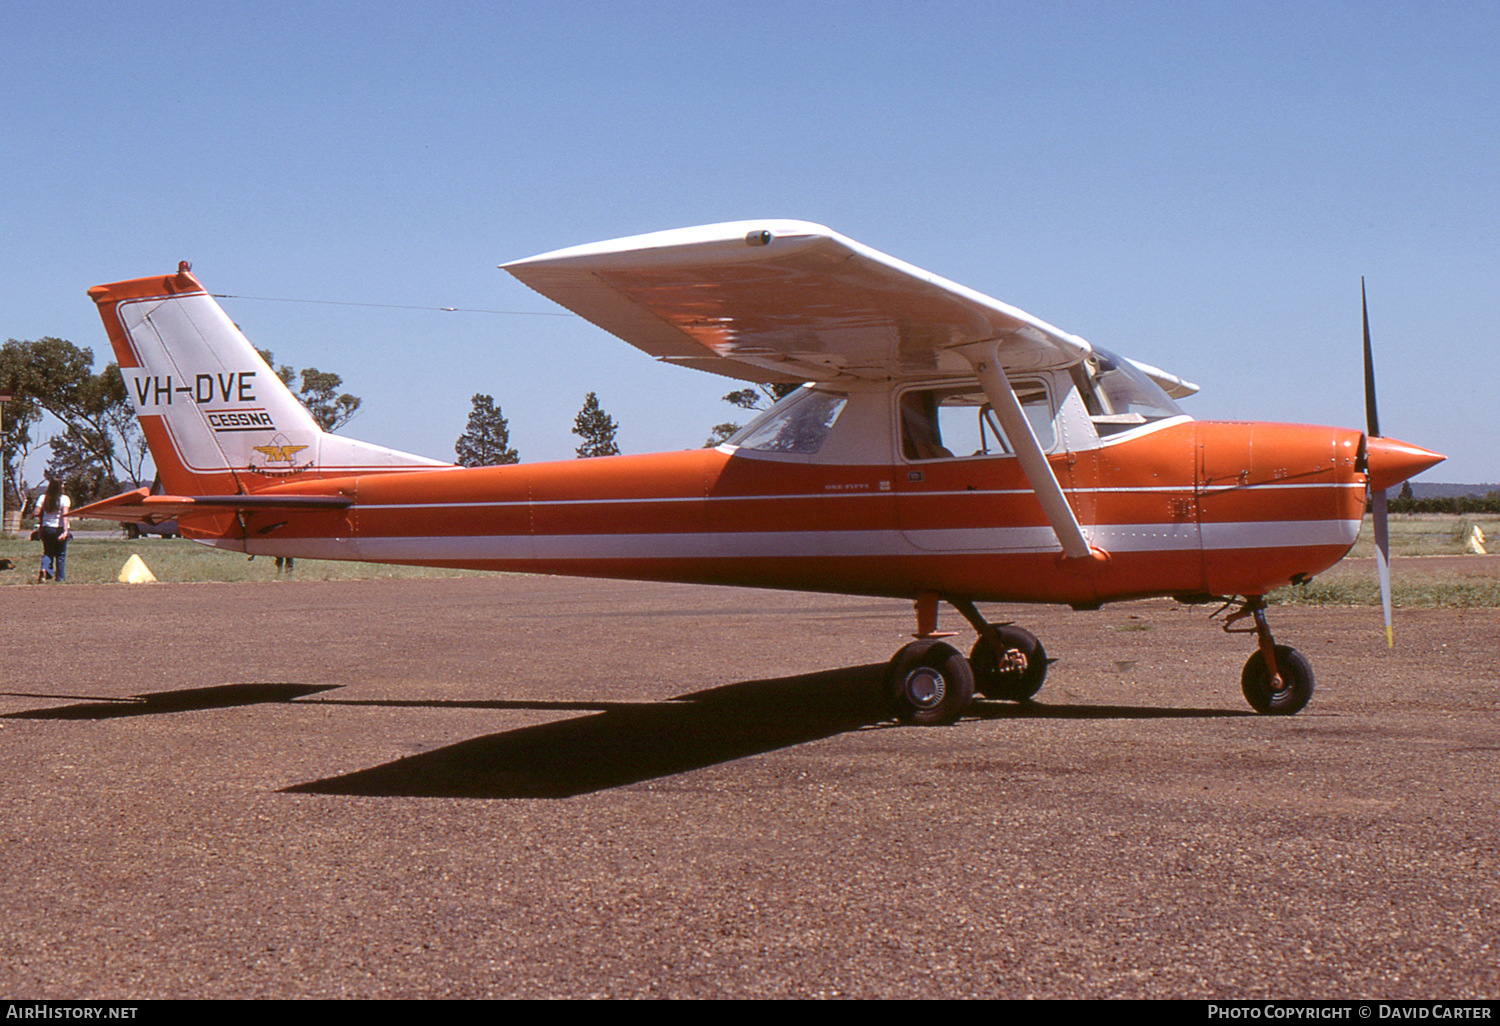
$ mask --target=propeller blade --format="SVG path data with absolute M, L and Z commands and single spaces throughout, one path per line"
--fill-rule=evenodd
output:
M 1385 489 L 1371 485 L 1370 494 L 1379 585 L 1388 648 L 1393 648 L 1393 633 L 1389 568 L 1389 549 L 1387 503 Z M 1374 371 L 1365 282 L 1363 275 L 1361 281 L 1365 398 L 1367 425 L 1366 439 L 1362 439 L 1362 449 L 1367 448 L 1368 440 L 1380 437 Z
M 1373 359 L 1365 286 L 1365 281 L 1362 275 L 1361 282 L 1362 316 L 1363 320 L 1365 401 L 1367 424 L 1367 433 L 1371 438 L 1380 436 L 1378 417 Z
M 1387 500 L 1384 490 L 1377 489 L 1372 492 L 1372 505 L 1374 536 L 1376 550 L 1377 570 L 1388 648 L 1393 648 L 1393 634 L 1389 561 L 1389 546 L 1387 522 Z

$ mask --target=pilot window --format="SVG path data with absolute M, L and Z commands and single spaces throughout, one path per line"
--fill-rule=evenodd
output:
M 908 461 L 1010 454 L 1014 451 L 984 393 L 975 382 L 959 385 L 912 389 L 900 394 L 901 449 Z M 1012 386 L 1042 450 L 1050 450 L 1055 442 L 1052 404 L 1045 382 L 1038 380 L 1012 380 Z

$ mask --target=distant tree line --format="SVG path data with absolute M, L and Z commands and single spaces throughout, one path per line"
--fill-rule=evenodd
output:
M 508 422 L 490 394 L 475 394 L 471 399 L 471 411 L 465 431 L 454 444 L 458 464 L 467 467 L 514 464 L 520 461 L 518 451 L 510 447 Z M 573 432 L 583 440 L 574 453 L 580 458 L 616 455 L 620 451 L 616 439 L 618 424 L 602 407 L 596 393 L 589 392 L 580 411 L 575 418 Z M 734 391 L 721 398 L 737 408 L 759 413 L 802 386 L 795 384 L 763 384 L 756 387 Z M 741 428 L 738 422 L 725 422 L 714 426 L 704 448 L 720 445 Z
M 1500 513 L 1500 490 L 1491 490 L 1483 496 L 1472 495 L 1418 498 L 1404 494 L 1388 501 L 1388 512 L 1395 514 L 1430 513 L 1455 514 Z

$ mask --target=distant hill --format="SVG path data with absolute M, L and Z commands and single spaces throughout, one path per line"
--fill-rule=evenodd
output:
M 1500 491 L 1500 483 L 1482 484 L 1441 483 L 1435 482 L 1430 483 L 1413 481 L 1412 485 L 1413 497 L 1418 498 L 1448 498 L 1468 495 L 1482 497 L 1493 491 Z M 1388 493 L 1394 496 L 1399 493 L 1399 485 Z

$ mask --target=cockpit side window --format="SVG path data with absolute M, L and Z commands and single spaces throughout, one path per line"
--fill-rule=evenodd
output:
M 943 446 L 939 410 L 940 393 L 935 390 L 913 390 L 902 394 L 900 402 L 901 418 L 901 435 L 903 455 L 907 460 L 921 460 L 939 458 L 951 458 L 954 454 Z
M 901 449 L 903 457 L 910 461 L 1010 454 L 1014 451 L 984 393 L 976 382 L 962 384 L 913 388 L 901 393 L 899 403 Z M 1046 451 L 1055 445 L 1054 411 L 1047 383 L 1040 379 L 1012 379 L 1012 386 L 1041 448 Z

